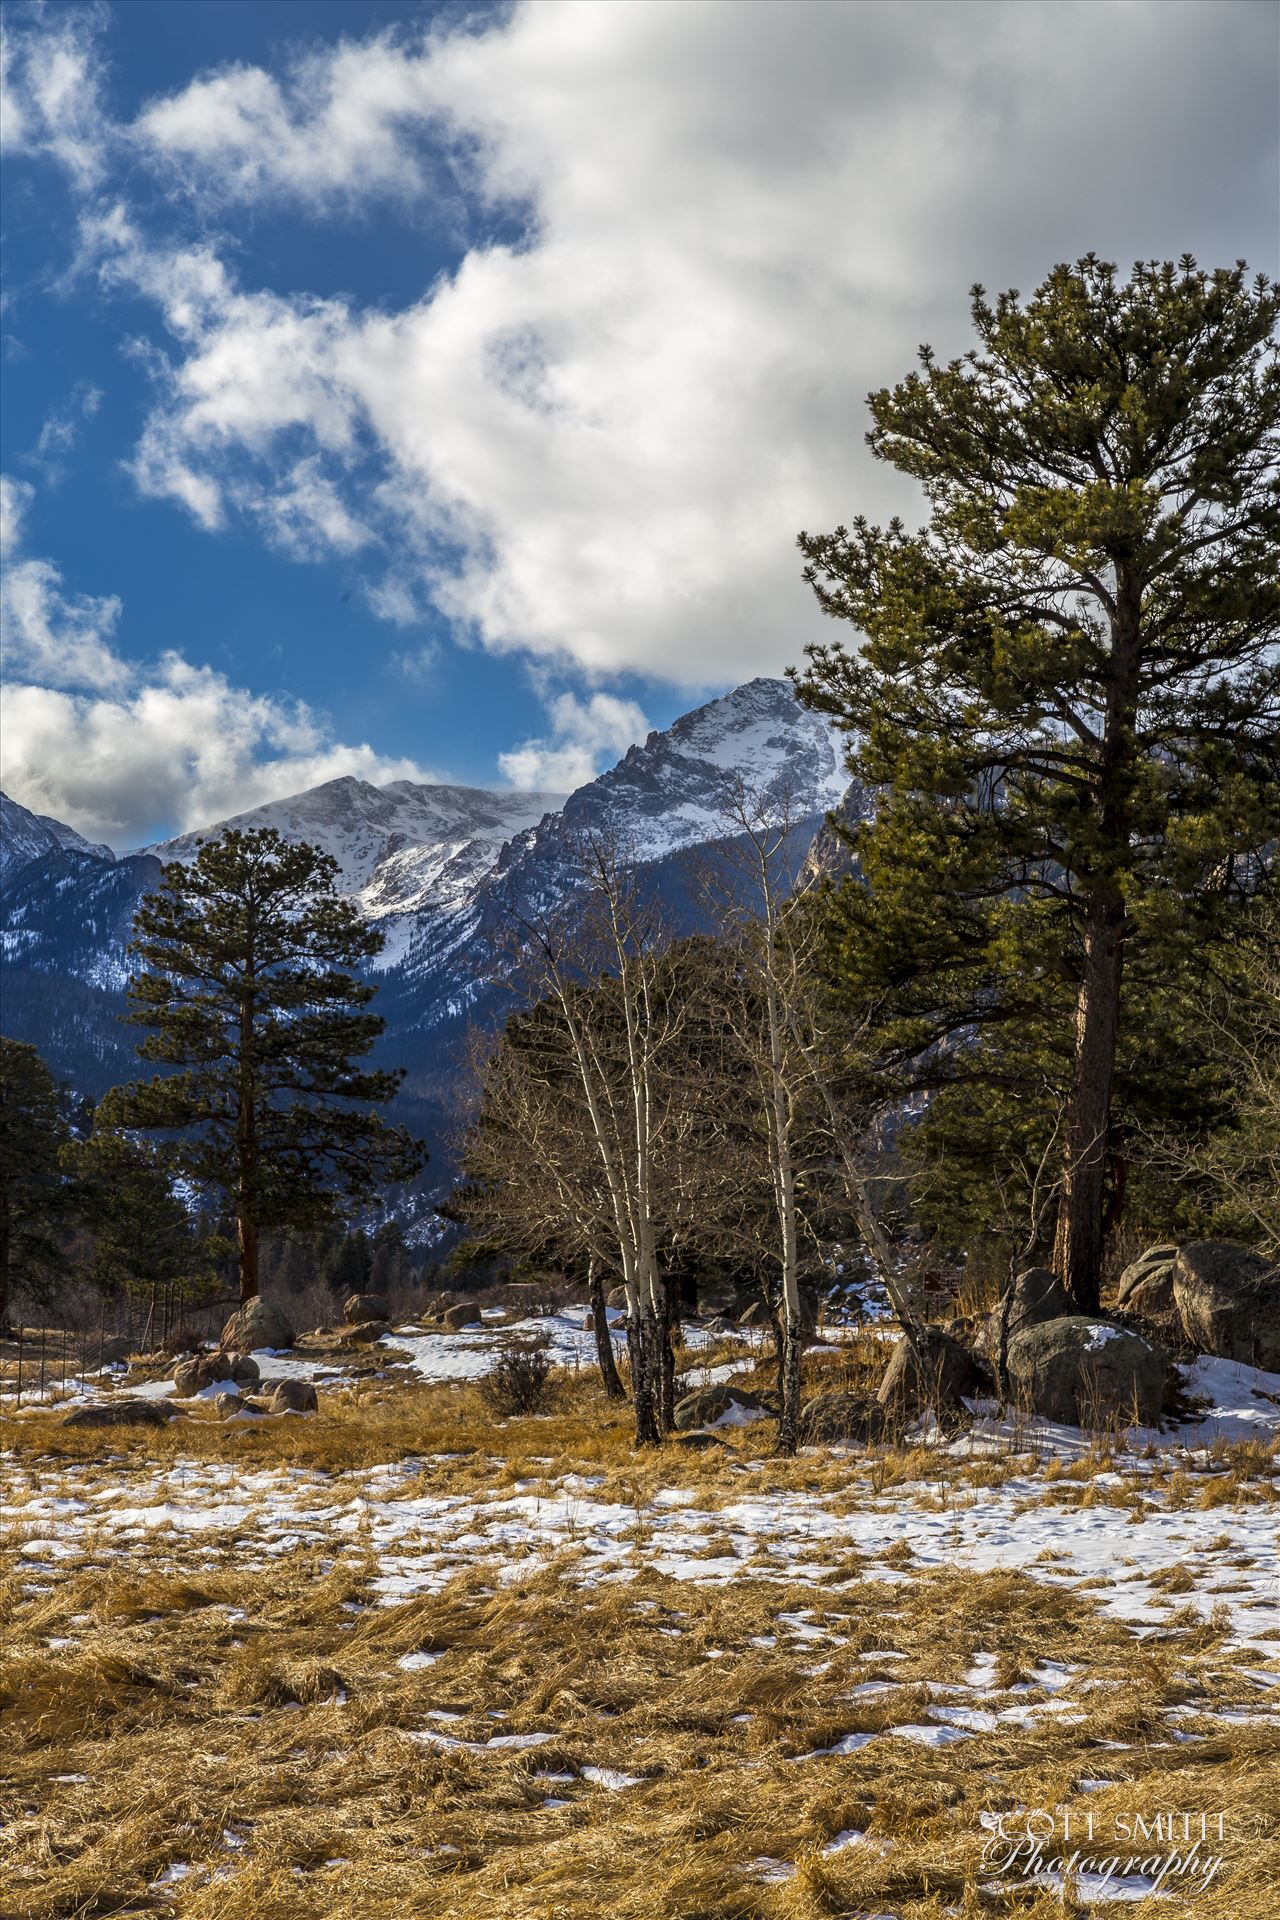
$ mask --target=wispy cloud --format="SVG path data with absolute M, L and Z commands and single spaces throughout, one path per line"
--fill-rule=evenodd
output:
M 598 691 L 585 699 L 565 691 L 549 701 L 550 736 L 529 738 L 498 758 L 502 774 L 517 788 L 568 793 L 594 778 L 603 765 L 613 762 L 649 733 L 649 723 L 637 702 Z

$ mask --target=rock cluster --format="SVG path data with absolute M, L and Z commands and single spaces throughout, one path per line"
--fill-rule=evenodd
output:
M 213 1353 L 199 1355 L 182 1363 L 174 1371 L 174 1393 L 179 1398 L 188 1398 L 221 1384 L 237 1391 L 257 1384 L 261 1373 L 255 1360 L 248 1354 L 220 1350 Z

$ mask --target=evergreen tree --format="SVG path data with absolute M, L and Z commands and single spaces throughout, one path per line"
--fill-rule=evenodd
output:
M 368 1240 L 363 1233 L 355 1232 L 346 1235 L 336 1243 L 326 1264 L 325 1280 L 336 1294 L 345 1297 L 368 1290 L 371 1270 L 371 1254 Z
M 125 1134 L 96 1128 L 87 1141 L 68 1148 L 62 1159 L 77 1174 L 80 1212 L 94 1243 L 85 1271 L 94 1284 L 106 1293 L 127 1293 L 139 1299 L 175 1290 L 183 1300 L 192 1301 L 211 1287 L 216 1277 L 213 1248 L 198 1239 L 193 1217 L 174 1190 L 172 1181 L 153 1146 Z
M 1055 1268 L 1081 1311 L 1096 1308 L 1107 1215 L 1123 1156 L 1116 1111 L 1118 1064 L 1142 1050 L 1141 1013 L 1190 992 L 1224 946 L 1277 828 L 1277 730 L 1280 723 L 1280 377 L 1275 336 L 1280 294 L 1241 266 L 1205 275 L 1193 263 L 1137 265 L 1127 283 L 1094 257 L 1055 269 L 1031 300 L 973 292 L 978 350 L 943 366 L 923 347 L 919 372 L 871 397 L 873 451 L 922 483 L 931 517 L 922 532 L 867 524 L 799 540 L 823 610 L 862 629 L 862 646 L 815 646 L 800 692 L 850 731 L 854 772 L 882 793 L 875 819 L 855 836 L 865 884 L 845 887 L 833 923 L 833 955 L 843 991 L 881 997 L 883 1056 L 914 1087 L 974 1085 L 1040 1101 L 1059 1145 Z M 1189 1097 L 1173 1034 L 1165 1058 L 1145 1058 L 1174 1102 Z
M 33 1046 L 0 1037 L 0 1326 L 6 1325 L 11 1288 L 17 1282 L 36 1300 L 48 1301 L 67 1268 L 61 1239 L 71 1220 L 70 1195 L 60 1165 L 60 1153 L 71 1137 L 49 1068 Z
M 368 1008 L 375 991 L 351 970 L 380 952 L 383 937 L 334 891 L 337 862 L 309 844 L 288 844 L 272 829 L 230 830 L 202 847 L 193 863 L 167 865 L 159 889 L 141 901 L 132 946 L 143 967 L 130 983 L 131 1020 L 152 1029 L 138 1052 L 169 1072 L 108 1094 L 98 1112 L 102 1125 L 167 1131 L 166 1162 L 204 1189 L 222 1194 L 236 1217 L 241 1298 L 259 1291 L 259 1237 L 264 1228 L 314 1229 L 340 1218 L 341 1204 L 366 1202 L 387 1182 L 408 1178 L 423 1164 L 423 1151 L 402 1129 L 388 1125 L 375 1108 L 395 1095 L 402 1073 L 358 1068 L 385 1026 Z

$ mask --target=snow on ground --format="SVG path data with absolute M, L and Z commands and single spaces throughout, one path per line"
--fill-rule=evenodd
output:
M 442 1588 L 465 1566 L 484 1564 L 499 1581 L 521 1576 L 534 1561 L 560 1560 L 567 1578 L 586 1584 L 632 1580 L 644 1565 L 675 1580 L 718 1585 L 744 1574 L 784 1583 L 829 1581 L 838 1561 L 852 1550 L 870 1559 L 861 1575 L 901 1582 L 907 1568 L 1019 1569 L 1051 1584 L 1087 1584 L 1103 1610 L 1141 1634 L 1159 1633 L 1171 1609 L 1193 1606 L 1203 1616 L 1225 1608 L 1237 1641 L 1273 1655 L 1280 1632 L 1274 1511 L 1265 1505 L 1171 1506 L 1160 1488 L 1129 1493 L 1120 1505 L 1063 1505 L 1071 1486 L 1026 1473 L 993 1487 L 953 1488 L 946 1501 L 923 1507 L 902 1487 L 877 1495 L 866 1478 L 855 1478 L 841 1495 L 769 1492 L 765 1460 L 731 1468 L 742 1491 L 719 1507 L 703 1508 L 693 1492 L 672 1486 L 643 1506 L 600 1496 L 596 1476 L 568 1475 L 555 1482 L 462 1495 L 432 1491 L 433 1462 L 429 1459 L 332 1475 L 308 1469 L 241 1471 L 228 1462 L 188 1462 L 158 1471 L 122 1472 L 114 1485 L 52 1495 L 12 1461 L 8 1497 L 0 1513 L 31 1576 L 52 1577 L 56 1561 L 111 1566 L 145 1546 L 150 1566 L 212 1564 L 229 1553 L 239 1566 L 261 1566 L 303 1544 L 333 1554 L 374 1554 L 379 1565 L 375 1587 L 387 1603 Z M 1194 1590 L 1170 1595 L 1157 1577 L 1174 1564 L 1194 1575 Z M 912 1736 L 939 1740 L 965 1731 L 954 1719 L 947 1733 L 936 1724 Z M 911 1558 L 875 1565 L 887 1549 Z M 61 1486 L 75 1488 L 75 1470 L 66 1470 Z
M 480 1378 L 492 1370 L 505 1342 L 513 1339 L 545 1341 L 554 1363 L 575 1370 L 596 1365 L 595 1338 L 581 1307 L 527 1317 L 515 1323 L 499 1324 L 502 1310 L 487 1310 L 481 1325 L 456 1332 L 432 1331 L 409 1325 L 389 1330 L 372 1346 L 351 1355 L 351 1360 L 371 1355 L 388 1365 L 407 1364 L 422 1378 L 436 1383 Z M 86 1404 L 127 1386 L 129 1398 L 160 1399 L 174 1395 L 173 1375 L 134 1385 L 119 1368 L 105 1368 L 99 1372 L 69 1376 L 64 1384 L 50 1374 L 43 1399 L 68 1406 Z M 355 1378 L 344 1355 L 310 1355 L 304 1350 L 279 1351 L 265 1348 L 252 1352 L 264 1384 L 284 1377 L 336 1388 Z M 695 1367 L 692 1377 L 699 1386 L 723 1379 L 750 1362 L 753 1354 L 744 1347 L 743 1359 L 714 1368 Z M 721 1337 L 696 1324 L 687 1322 L 681 1331 L 685 1348 L 692 1353 L 703 1351 Z M 626 1351 L 622 1314 L 608 1310 L 615 1352 Z M 33 1384 L 24 1384 L 23 1405 L 37 1405 L 41 1399 Z M 13 1400 L 15 1394 L 3 1393 L 0 1400 Z

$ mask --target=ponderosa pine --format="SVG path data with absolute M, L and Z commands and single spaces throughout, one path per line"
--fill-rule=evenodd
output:
M 61 1235 L 71 1223 L 68 1188 L 59 1158 L 70 1137 L 51 1072 L 34 1046 L 0 1037 L 0 1327 L 5 1326 L 13 1286 L 18 1283 L 37 1300 L 48 1299 L 66 1270 Z
M 389 1182 L 410 1178 L 426 1158 L 418 1144 L 378 1113 L 399 1087 L 402 1072 L 358 1067 L 385 1027 L 368 1008 L 376 990 L 353 971 L 381 951 L 383 939 L 335 889 L 337 862 L 312 845 L 287 843 L 274 829 L 230 830 L 202 846 L 193 862 L 166 865 L 160 887 L 139 904 L 131 947 L 143 966 L 130 982 L 131 1020 L 151 1029 L 138 1052 L 161 1069 L 155 1078 L 111 1091 L 98 1108 L 99 1126 L 166 1132 L 166 1162 L 200 1188 L 224 1196 L 236 1218 L 241 1299 L 258 1293 L 259 1237 L 264 1229 L 313 1230 L 339 1219 L 342 1205 L 369 1201 Z
M 1280 736 L 1280 383 L 1276 336 L 1280 293 L 1242 265 L 1206 274 L 1194 262 L 1137 264 L 1128 280 L 1094 257 L 1056 268 L 1032 297 L 972 295 L 976 349 L 944 366 L 922 347 L 919 372 L 870 397 L 872 451 L 921 483 L 931 514 L 920 532 L 866 522 L 799 539 L 822 609 L 861 630 L 860 642 L 813 647 L 799 691 L 849 730 L 853 771 L 882 794 L 874 820 L 855 835 L 863 879 L 842 890 L 831 932 L 837 987 L 884 1004 L 883 1051 L 909 1086 L 1043 1087 L 1046 1058 L 1061 1054 L 1056 1270 L 1079 1310 L 1097 1308 L 1108 1198 L 1117 1168 L 1113 1099 L 1129 972 L 1204 967 L 1264 868 L 1264 848 L 1278 834 L 1277 741 Z

